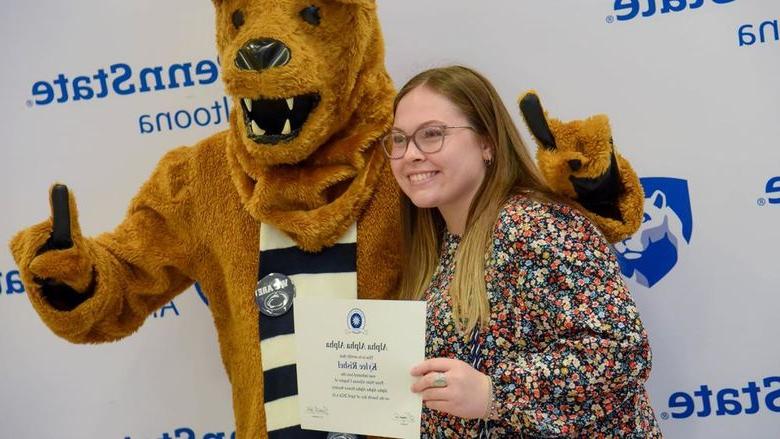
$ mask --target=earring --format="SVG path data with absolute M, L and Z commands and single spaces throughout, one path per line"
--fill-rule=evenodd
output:
M 492 158 L 487 158 L 489 159 L 485 159 L 484 162 L 485 166 L 489 168 L 492 164 L 493 162 Z

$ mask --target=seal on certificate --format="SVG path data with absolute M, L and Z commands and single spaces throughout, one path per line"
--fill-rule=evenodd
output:
M 366 323 L 365 315 L 363 311 L 357 308 L 353 308 L 348 312 L 347 317 L 347 321 L 348 329 L 355 334 L 364 332 Z
M 261 313 L 269 317 L 277 317 L 285 314 L 291 309 L 295 292 L 295 288 L 293 283 L 287 276 L 277 273 L 271 273 L 258 281 L 255 293 L 255 301 Z

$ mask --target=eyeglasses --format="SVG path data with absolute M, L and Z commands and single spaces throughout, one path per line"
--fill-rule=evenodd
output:
M 448 130 L 464 128 L 477 132 L 472 126 L 458 126 L 430 125 L 421 127 L 409 136 L 402 132 L 396 130 L 389 133 L 380 140 L 384 151 L 390 159 L 400 159 L 405 155 L 410 141 L 413 140 L 418 150 L 425 154 L 437 152 L 443 148 L 445 138 L 448 134 Z

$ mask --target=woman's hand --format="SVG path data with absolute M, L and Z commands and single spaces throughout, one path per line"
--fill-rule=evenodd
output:
M 491 400 L 491 381 L 488 376 L 478 371 L 463 361 L 445 358 L 436 358 L 426 360 L 412 368 L 411 374 L 419 379 L 411 388 L 413 392 L 421 394 L 423 401 L 428 408 L 467 419 L 483 418 L 486 414 Z

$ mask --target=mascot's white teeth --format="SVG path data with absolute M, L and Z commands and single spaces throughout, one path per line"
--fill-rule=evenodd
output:
M 261 136 L 265 134 L 265 130 L 259 127 L 259 125 L 253 120 L 252 120 L 250 125 L 251 129 L 251 134 Z
M 309 115 L 318 104 L 320 98 L 318 94 L 313 93 L 299 96 L 270 99 L 262 99 L 241 98 L 240 103 L 243 113 L 247 136 L 257 144 L 271 145 L 291 140 L 299 134 Z

